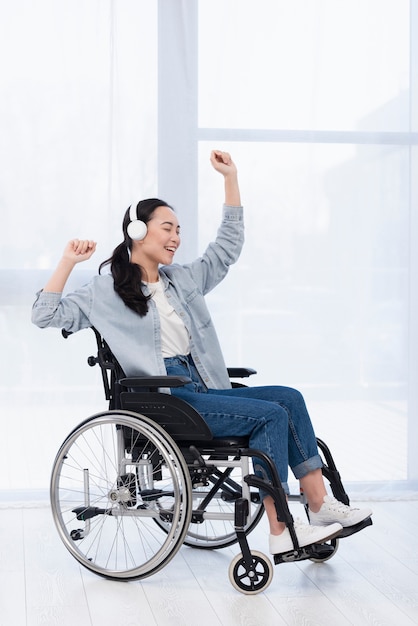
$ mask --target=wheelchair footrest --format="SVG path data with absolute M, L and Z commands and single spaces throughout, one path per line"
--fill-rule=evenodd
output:
M 274 563 L 276 564 L 301 561 L 315 558 L 324 560 L 333 554 L 335 549 L 332 545 L 326 544 L 314 544 L 284 553 L 273 555 Z
M 343 528 L 337 536 L 338 539 L 344 538 L 352 535 L 362 530 L 373 523 L 371 517 L 369 517 L 355 525 L 349 527 Z

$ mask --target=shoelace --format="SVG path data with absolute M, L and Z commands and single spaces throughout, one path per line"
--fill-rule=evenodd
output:
M 328 501 L 327 503 L 332 510 L 340 513 L 347 516 L 349 514 L 354 510 L 358 510 L 349 507 L 336 499 L 331 500 L 333 501 Z
M 312 526 L 303 521 L 299 518 L 294 519 L 294 528 L 296 532 L 299 528 L 300 529 L 305 532 L 307 532 L 314 533 L 317 529 L 319 527 Z

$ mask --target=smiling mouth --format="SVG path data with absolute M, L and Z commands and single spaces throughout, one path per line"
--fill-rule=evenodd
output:
M 166 250 L 174 254 L 176 252 L 176 248 L 174 247 L 165 247 Z

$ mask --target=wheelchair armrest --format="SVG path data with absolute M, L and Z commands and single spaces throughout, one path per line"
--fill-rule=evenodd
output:
M 257 371 L 251 368 L 239 367 L 232 367 L 228 368 L 227 367 L 228 376 L 231 378 L 245 378 L 258 373 L 257 372 Z
M 180 387 L 192 382 L 190 378 L 185 376 L 136 376 L 134 377 L 123 378 L 118 381 L 120 385 L 127 388 L 135 388 L 146 387 L 150 388 L 173 387 Z

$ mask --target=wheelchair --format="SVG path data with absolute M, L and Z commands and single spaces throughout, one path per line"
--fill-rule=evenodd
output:
M 321 544 L 299 547 L 287 501 L 276 469 L 269 457 L 262 452 L 248 447 L 248 439 L 240 437 L 213 438 L 207 423 L 188 403 L 160 389 L 180 387 L 190 381 L 187 377 L 159 376 L 126 377 L 103 337 L 93 328 L 97 344 L 97 355 L 88 357 L 88 365 L 100 365 L 105 395 L 110 409 L 87 418 L 70 433 L 60 447 L 53 464 L 50 487 L 51 510 L 58 533 L 66 548 L 79 563 L 96 574 L 109 579 L 128 581 L 152 576 L 172 560 L 182 545 L 200 549 L 219 549 L 239 543 L 240 552 L 229 565 L 229 578 L 234 588 L 245 594 L 256 594 L 266 589 L 274 576 L 271 560 L 259 551 L 250 550 L 247 537 L 260 521 L 264 511 L 259 488 L 273 497 L 279 519 L 286 523 L 293 541 L 293 550 L 273 557 L 275 564 L 305 560 L 322 563 L 335 555 L 340 539 L 371 524 L 370 518 L 349 529 L 343 529 L 338 537 Z M 324 462 L 323 473 L 335 497 L 347 505 L 349 500 L 329 449 L 319 438 L 318 446 Z M 252 470 L 252 459 L 262 459 L 270 471 L 270 480 L 258 477 Z M 244 379 L 257 372 L 246 368 L 228 368 L 230 379 Z M 302 502 L 308 515 L 308 507 L 302 492 L 287 499 Z M 232 386 L 242 386 L 243 382 L 233 382 Z M 64 337 L 72 334 L 62 330 Z

